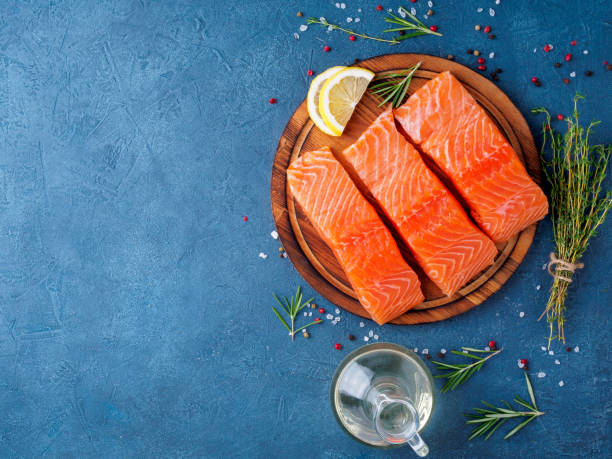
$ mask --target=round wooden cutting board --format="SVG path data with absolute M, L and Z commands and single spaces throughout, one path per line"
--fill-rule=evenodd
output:
M 271 201 L 274 220 L 282 243 L 292 263 L 313 288 L 331 302 L 357 315 L 369 318 L 368 314 L 360 304 L 337 260 L 292 197 L 286 182 L 286 171 L 290 163 L 304 152 L 328 145 L 334 151 L 340 151 L 352 144 L 383 110 L 377 97 L 367 91 L 357 107 L 342 137 L 331 137 L 321 132 L 309 119 L 305 100 L 298 108 L 289 121 L 280 140 L 273 165 L 271 184 Z M 528 126 L 521 114 L 504 93 L 492 82 L 466 67 L 443 58 L 418 54 L 389 54 L 361 61 L 358 66 L 367 68 L 379 74 L 390 71 L 402 70 L 421 62 L 420 69 L 416 72 L 408 90 L 410 94 L 441 72 L 449 70 L 457 77 L 483 107 L 505 135 L 535 181 L 540 185 L 541 171 L 538 153 Z M 538 224 L 534 224 L 504 244 L 498 245 L 499 252 L 493 264 L 474 278 L 452 297 L 445 296 L 421 271 L 404 245 L 398 244 L 403 255 L 419 276 L 426 299 L 423 303 L 394 320 L 394 324 L 415 324 L 443 320 L 462 313 L 480 304 L 506 282 L 524 258 L 532 242 Z

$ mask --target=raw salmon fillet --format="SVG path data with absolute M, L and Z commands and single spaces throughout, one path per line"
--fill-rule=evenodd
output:
M 328 146 L 319 150 L 306 153 L 292 163 L 287 172 L 288 183 L 292 194 L 335 255 L 345 272 L 360 302 L 378 324 L 382 324 L 400 315 L 424 300 L 417 275 L 404 261 L 393 238 L 374 209 L 360 193 L 342 166 L 334 157 Z
M 372 194 L 403 238 L 428 277 L 447 295 L 452 295 L 475 275 L 492 263 L 497 253 L 497 249 L 491 240 L 474 225 L 458 202 L 426 165 L 416 150 L 396 129 L 392 111 L 389 109 L 380 115 L 355 143 L 343 151 L 343 156 Z
M 548 202 L 543 192 L 532 180 L 514 151 L 501 132 L 469 93 L 450 72 L 444 72 L 420 88 L 399 108 L 395 110 L 395 117 L 412 141 L 420 146 L 423 152 L 432 158 L 450 179 L 468 204 L 473 218 L 484 232 L 496 242 L 504 242 L 533 223 L 543 218 L 548 212 Z

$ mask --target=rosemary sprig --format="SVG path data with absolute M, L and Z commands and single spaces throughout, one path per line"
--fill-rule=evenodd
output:
M 283 296 L 283 302 L 280 301 L 276 294 L 273 294 L 276 300 L 284 311 L 289 315 L 290 327 L 287 322 L 274 306 L 272 309 L 281 322 L 289 332 L 289 333 L 293 342 L 295 334 L 309 326 L 321 323 L 323 321 L 317 320 L 296 329 L 294 325 L 297 314 L 313 300 L 313 297 L 302 303 L 303 297 L 300 286 L 298 287 L 295 295 L 290 300 Z
M 420 66 L 422 62 L 418 62 L 416 65 L 404 71 L 400 72 L 381 75 L 376 77 L 370 87 L 370 91 L 383 99 L 383 100 L 378 106 L 382 106 L 391 100 L 393 108 L 399 107 L 403 102 L 412 79 L 413 75 Z
M 403 7 L 398 8 L 407 18 L 397 16 L 390 13 L 385 19 L 386 22 L 399 25 L 399 27 L 390 28 L 382 31 L 385 32 L 412 31 L 414 32 L 403 34 L 395 39 L 399 41 L 414 37 L 428 34 L 431 35 L 442 36 L 441 33 L 431 30 L 425 24 Z
M 467 414 L 466 416 L 472 418 L 465 422 L 468 424 L 476 424 L 468 440 L 487 434 L 484 438 L 486 440 L 503 424 L 509 419 L 525 417 L 528 418 L 516 426 L 504 436 L 504 439 L 508 439 L 519 431 L 527 424 L 536 418 L 545 414 L 538 409 L 535 398 L 532 385 L 526 372 L 525 375 L 527 388 L 531 403 L 527 402 L 519 396 L 515 396 L 514 402 L 529 410 L 530 411 L 518 411 L 512 408 L 510 404 L 502 400 L 506 407 L 496 407 L 484 401 L 481 402 L 488 408 L 475 408 L 476 413 Z
M 398 38 L 388 39 L 377 37 L 366 35 L 368 34 L 359 33 L 351 29 L 347 29 L 339 26 L 335 24 L 330 23 L 324 18 L 318 18 L 311 17 L 307 19 L 307 24 L 318 24 L 325 27 L 329 28 L 330 27 L 334 30 L 339 30 L 348 34 L 357 36 L 361 38 L 366 39 L 393 44 L 397 44 L 400 42 Z
M 568 130 L 563 136 L 551 128 L 551 116 L 545 108 L 535 108 L 532 112 L 543 113 L 546 117 L 543 127 L 543 141 L 541 159 L 546 177 L 551 187 L 550 193 L 551 215 L 557 258 L 573 264 L 579 262 L 596 230 L 604 221 L 608 212 L 612 207 L 612 191 L 604 192 L 602 186 L 612 151 L 612 145 L 590 145 L 589 138 L 592 128 L 600 122 L 591 122 L 586 128 L 580 125 L 578 115 L 577 102 L 584 97 L 578 94 L 574 98 L 574 107 L 573 116 L 566 119 Z M 541 317 L 546 315 L 549 326 L 549 348 L 553 338 L 565 342 L 564 325 L 567 292 L 573 273 L 562 269 L 557 266 L 547 305 Z M 550 160 L 544 159 L 548 141 L 552 154 Z
M 443 393 L 456 388 L 463 383 L 476 372 L 479 371 L 485 362 L 492 357 L 500 353 L 502 349 L 489 351 L 465 347 L 461 347 L 462 351 L 452 350 L 453 354 L 464 356 L 473 359 L 474 362 L 467 364 L 451 364 L 435 361 L 433 362 L 438 370 L 447 371 L 446 373 L 439 374 L 434 377 L 438 378 L 444 378 L 448 380 L 442 389 Z M 472 353 L 486 354 L 485 358 Z

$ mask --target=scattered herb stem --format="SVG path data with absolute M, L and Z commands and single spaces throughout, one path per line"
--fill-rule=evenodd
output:
M 360 38 L 389 43 L 390 44 L 397 44 L 401 41 L 398 38 L 388 39 L 366 35 L 368 34 L 359 33 L 351 29 L 347 29 L 339 26 L 335 24 L 330 23 L 324 18 L 317 19 L 313 17 L 307 18 L 307 24 L 318 24 L 325 27 L 330 27 L 334 30 L 339 30 L 348 34 L 360 37 Z
M 273 294 L 276 300 L 281 307 L 287 314 L 289 317 L 290 326 L 287 322 L 275 307 L 272 308 L 274 312 L 284 326 L 288 330 L 293 342 L 296 333 L 312 325 L 322 323 L 322 320 L 316 320 L 310 323 L 295 329 L 295 321 L 297 314 L 313 300 L 313 297 L 302 303 L 303 297 L 300 286 L 298 287 L 295 295 L 290 300 L 283 296 L 283 302 L 278 298 L 276 294 Z
M 487 434 L 484 438 L 486 440 L 503 424 L 509 419 L 514 418 L 527 418 L 515 427 L 504 436 L 504 439 L 508 439 L 515 434 L 531 421 L 540 416 L 546 414 L 538 409 L 532 385 L 526 372 L 525 374 L 526 384 L 531 403 L 529 403 L 520 397 L 515 395 L 514 402 L 521 405 L 521 409 L 525 408 L 530 411 L 520 411 L 514 410 L 510 404 L 502 400 L 506 407 L 497 407 L 484 401 L 481 402 L 488 408 L 474 408 L 475 413 L 465 415 L 470 418 L 466 424 L 476 424 L 468 440 Z
M 404 71 L 395 73 L 385 74 L 376 77 L 370 87 L 370 91 L 383 99 L 383 100 L 378 106 L 382 106 L 391 100 L 393 108 L 399 107 L 403 102 L 414 74 L 421 64 L 421 61 L 412 67 Z
M 465 347 L 461 347 L 462 351 L 452 350 L 451 353 L 470 358 L 475 361 L 468 364 L 451 364 L 435 361 L 433 362 L 438 370 L 447 372 L 434 376 L 437 378 L 444 378 L 448 380 L 442 389 L 443 393 L 456 388 L 463 383 L 477 371 L 479 371 L 487 360 L 500 353 L 502 349 L 489 351 Z M 474 353 L 485 354 L 486 356 L 475 355 Z
M 413 31 L 397 37 L 396 40 L 399 41 L 418 36 L 430 34 L 428 35 L 442 36 L 442 34 L 436 31 L 432 30 L 416 17 L 403 7 L 398 8 L 402 15 L 407 17 L 400 17 L 390 13 L 385 19 L 386 22 L 398 25 L 400 27 L 396 27 L 384 30 L 382 32 L 386 32 Z
M 585 128 L 579 124 L 577 102 L 584 97 L 577 94 L 574 98 L 574 106 L 573 117 L 566 118 L 568 131 L 563 135 L 554 131 L 551 126 L 551 116 L 545 108 L 536 108 L 531 112 L 544 114 L 546 119 L 543 125 L 543 140 L 541 159 L 546 177 L 551 186 L 550 197 L 554 239 L 556 246 L 556 257 L 571 265 L 577 264 L 588 247 L 590 238 L 595 234 L 596 230 L 604 221 L 608 212 L 612 206 L 612 191 L 602 192 L 602 186 L 612 151 L 612 145 L 590 145 L 589 138 L 592 128 L 600 122 L 592 122 Z M 574 271 L 567 271 L 567 264 L 557 264 L 553 273 L 554 278 L 546 308 L 540 317 L 546 315 L 549 326 L 549 349 L 552 340 L 557 339 L 565 343 L 564 327 L 567 293 Z M 552 154 L 550 160 L 544 159 L 548 143 Z

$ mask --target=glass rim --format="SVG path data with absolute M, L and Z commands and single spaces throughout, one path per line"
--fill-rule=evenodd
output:
M 426 423 L 418 429 L 419 433 L 428 425 L 434 410 L 436 397 L 434 380 L 430 370 L 416 353 L 406 347 L 390 342 L 378 342 L 364 345 L 350 352 L 341 362 L 336 369 L 333 375 L 330 386 L 330 401 L 331 409 L 338 424 L 351 438 L 360 443 L 373 448 L 382 449 L 395 449 L 406 445 L 405 444 L 380 446 L 368 443 L 358 438 L 351 432 L 346 427 L 340 418 L 335 405 L 335 396 L 334 389 L 340 376 L 348 365 L 351 362 L 357 357 L 366 353 L 381 350 L 392 350 L 403 354 L 415 362 L 424 372 L 432 388 L 432 402 L 431 413 Z

